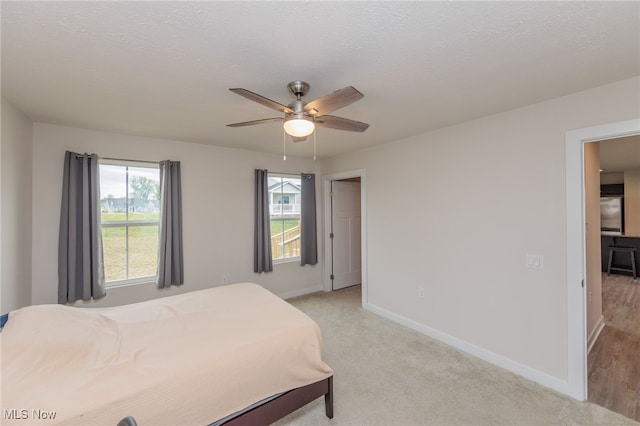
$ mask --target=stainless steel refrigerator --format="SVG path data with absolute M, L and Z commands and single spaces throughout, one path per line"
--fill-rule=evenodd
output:
M 623 197 L 601 197 L 600 202 L 601 224 L 601 232 L 621 233 L 624 231 L 623 208 Z

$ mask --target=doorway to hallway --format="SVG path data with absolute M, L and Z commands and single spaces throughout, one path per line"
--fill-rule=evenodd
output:
M 323 177 L 323 194 L 324 230 L 323 241 L 325 261 L 324 266 L 323 289 L 327 291 L 361 284 L 362 306 L 368 303 L 367 273 L 366 178 L 364 168 L 350 171 L 338 172 Z M 332 198 L 332 192 L 337 183 L 337 198 Z M 336 203 L 335 215 L 332 206 Z M 337 253 L 334 257 L 334 248 Z
M 331 227 L 330 231 L 331 253 L 331 271 L 332 291 L 361 284 L 361 202 L 360 177 L 331 181 Z

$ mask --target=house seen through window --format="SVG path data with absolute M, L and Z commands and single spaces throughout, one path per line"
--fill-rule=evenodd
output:
M 101 160 L 99 168 L 100 178 L 100 203 L 105 277 L 106 285 L 110 286 L 140 282 L 151 281 L 157 277 L 157 261 L 159 232 L 160 200 L 159 169 L 157 165 L 122 162 L 114 162 Z
M 277 262 L 297 259 L 300 255 L 300 233 L 301 211 L 301 179 L 299 175 L 286 175 L 269 173 L 268 184 L 270 214 L 272 259 Z

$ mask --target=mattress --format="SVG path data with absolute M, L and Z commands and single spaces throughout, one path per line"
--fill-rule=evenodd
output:
M 202 290 L 140 303 L 110 308 L 81 308 L 58 305 L 36 305 L 13 311 L 0 335 L 2 424 L 24 424 L 115 425 L 125 416 L 133 416 L 140 425 L 208 424 L 270 396 L 324 379 L 334 373 L 322 360 L 320 329 L 316 323 L 303 313 L 256 284 L 242 283 Z

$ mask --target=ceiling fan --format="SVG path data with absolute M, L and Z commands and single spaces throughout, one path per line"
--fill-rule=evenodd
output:
M 344 107 L 362 98 L 364 95 L 353 87 L 349 86 L 308 102 L 301 100 L 308 92 L 310 85 L 303 81 L 292 81 L 287 86 L 289 91 L 296 99 L 286 106 L 263 96 L 242 88 L 230 88 L 229 90 L 248 99 L 285 114 L 284 117 L 271 118 L 228 124 L 229 127 L 240 127 L 282 121 L 284 130 L 296 142 L 304 141 L 315 129 L 315 125 L 340 130 L 359 132 L 365 131 L 369 126 L 365 123 L 327 114 Z

